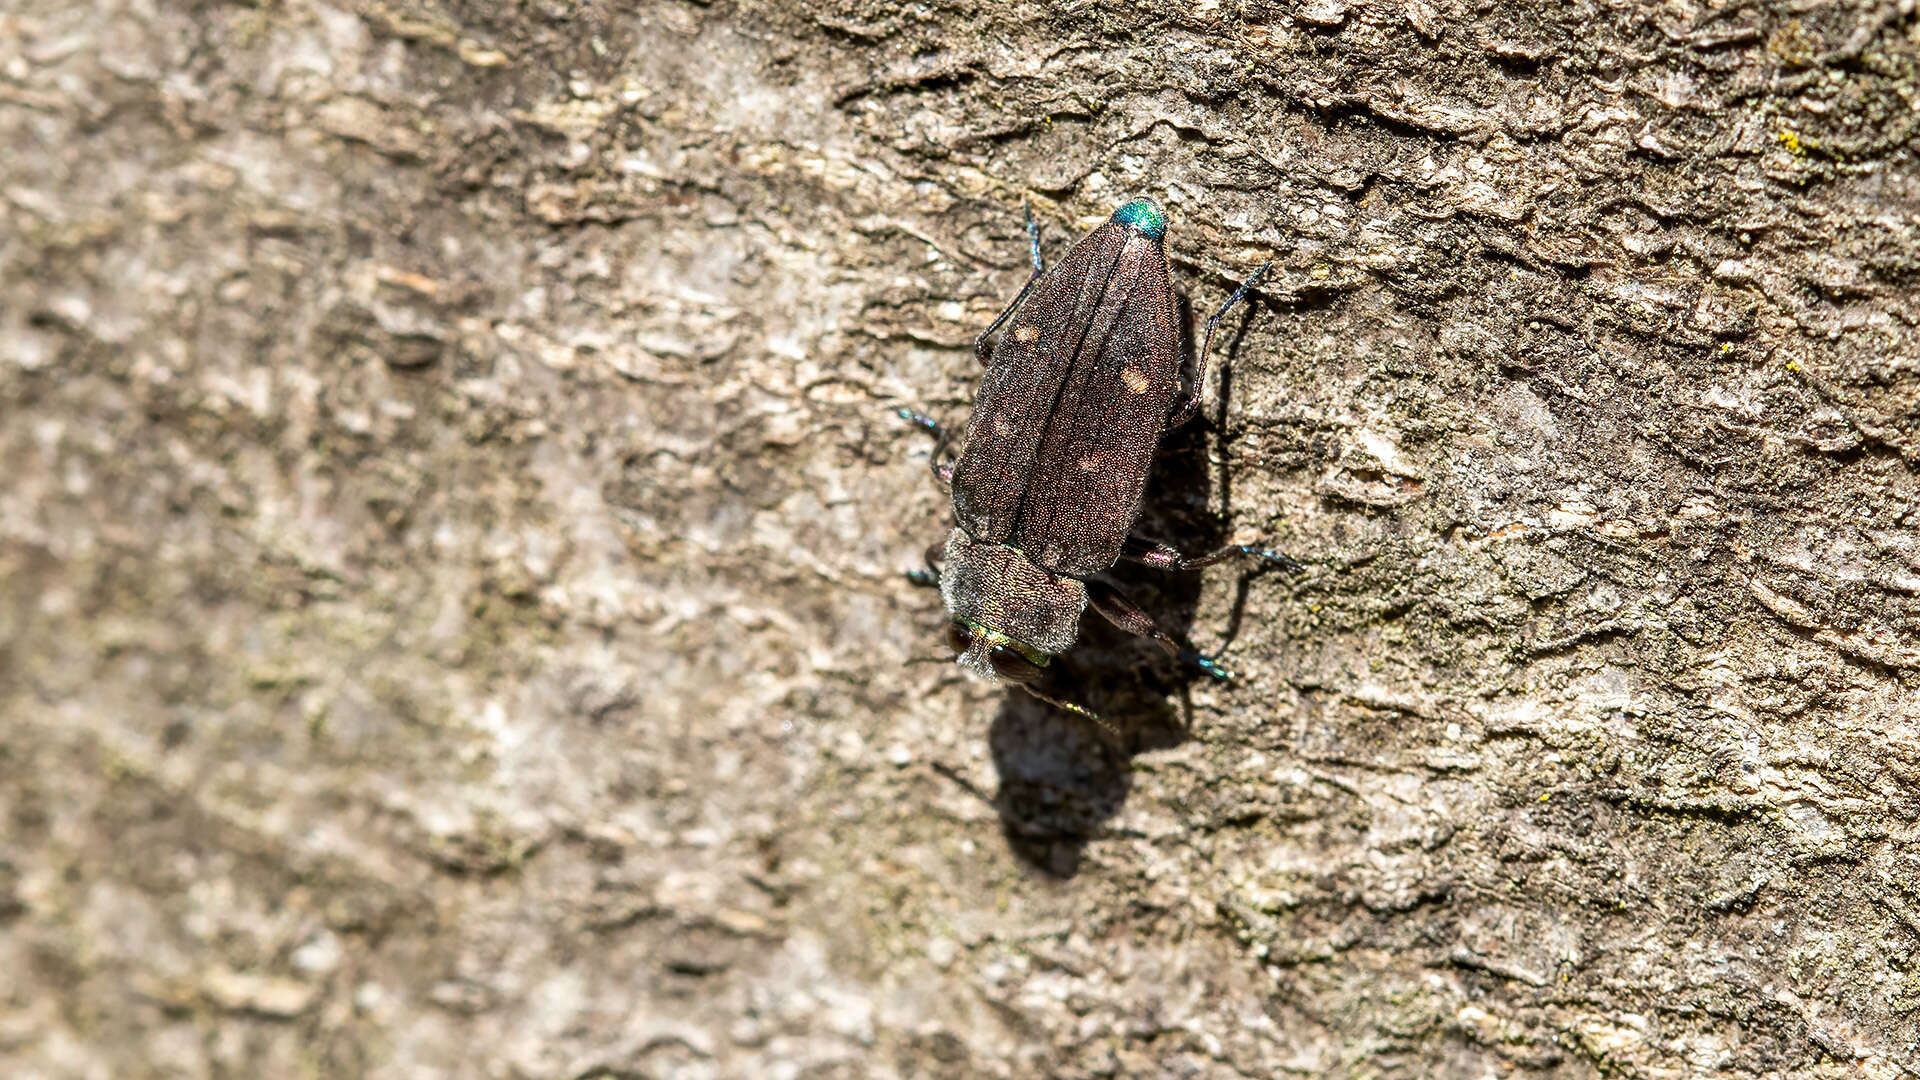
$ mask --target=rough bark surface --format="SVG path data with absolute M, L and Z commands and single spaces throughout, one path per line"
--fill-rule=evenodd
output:
M 1917 1076 L 1920 1072 L 1920 29 L 1913 2 L 1613 2 L 800 3 L 11 1 L 0 19 L 0 1072 L 12 1077 Z M 1201 311 L 1261 260 L 1276 266 L 1232 333 L 1206 416 L 1163 448 L 1145 530 L 1186 547 L 1264 538 L 1308 564 L 1298 576 L 1221 564 L 1195 576 L 1128 575 L 1140 602 L 1239 672 L 1218 685 L 1099 632 L 1065 662 L 1059 685 L 1112 718 L 1119 737 L 958 676 L 937 597 L 901 577 L 950 520 L 903 404 L 962 420 L 977 373 L 969 342 L 1025 276 L 1020 206 L 1030 200 L 1053 255 L 1133 194 L 1167 205 L 1178 284 Z

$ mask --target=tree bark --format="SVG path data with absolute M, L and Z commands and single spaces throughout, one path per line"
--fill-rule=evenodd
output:
M 0 1070 L 10 1076 L 751 1077 L 901 1076 L 1894 1077 L 1920 1067 L 1920 25 L 1912 0 L 1876 2 L 1022 4 L 395 0 L 76 4 L 23 0 L 0 16 L 0 649 Z M 1053 257 L 1134 194 L 1166 206 L 1177 283 L 1203 314 L 1262 261 L 1274 266 L 1228 330 L 1204 415 L 1162 446 L 1142 530 L 1187 551 L 1260 540 L 1307 567 L 1124 575 L 1140 604 L 1237 673 L 1223 684 L 1092 629 L 1049 686 L 1104 715 L 1113 731 L 960 677 L 938 598 L 903 578 L 951 521 L 903 405 L 962 421 L 978 375 L 970 341 L 1025 279 L 1024 203 Z

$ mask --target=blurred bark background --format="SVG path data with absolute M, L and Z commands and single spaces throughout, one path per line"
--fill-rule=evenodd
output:
M 808 3 L 12 0 L 0 18 L 0 1063 L 8 1077 L 1920 1076 L 1920 25 L 1911 2 L 1582 2 Z M 1136 193 L 1167 205 L 1178 282 L 1201 312 L 1260 261 L 1276 260 L 1258 303 L 1229 321 L 1228 365 L 1203 420 L 1168 441 L 1145 527 L 1182 547 L 1265 538 L 1309 565 L 1295 577 L 1223 564 L 1196 576 L 1128 575 L 1142 602 L 1239 671 L 1231 685 L 1199 681 L 1097 631 L 1064 665 L 1061 685 L 1114 718 L 1119 740 L 961 677 L 943 653 L 940 600 L 902 579 L 949 520 L 902 404 L 963 420 L 977 372 L 968 344 L 1025 276 L 1020 206 L 1031 201 L 1052 256 Z

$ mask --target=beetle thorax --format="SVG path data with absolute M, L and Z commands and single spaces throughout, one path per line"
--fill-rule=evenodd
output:
M 970 642 L 958 661 L 971 673 L 989 678 L 999 677 L 988 657 L 994 647 L 1013 648 L 1037 666 L 1071 647 L 1077 635 L 1078 623 L 1086 604 L 1085 586 L 1078 579 L 1055 576 L 1040 568 L 1016 548 L 975 540 L 956 527 L 949 536 L 940 575 L 944 602 L 956 621 L 970 631 Z

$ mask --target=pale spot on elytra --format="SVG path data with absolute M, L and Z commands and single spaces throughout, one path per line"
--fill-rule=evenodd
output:
M 1126 366 L 1121 373 L 1121 377 L 1133 394 L 1144 394 L 1150 386 L 1150 380 L 1143 372 L 1132 366 Z
M 1093 457 L 1089 456 L 1081 458 L 1078 464 L 1080 469 L 1085 472 L 1093 472 L 1097 470 L 1099 466 L 1098 460 Z
M 1022 344 L 1028 344 L 1036 340 L 1039 335 L 1039 329 L 1031 324 L 1020 324 L 1015 329 L 1013 333 L 1015 340 Z
M 996 416 L 993 421 L 993 425 L 995 433 L 1002 436 L 1011 436 L 1015 431 L 1015 425 L 1007 418 L 1003 416 Z

